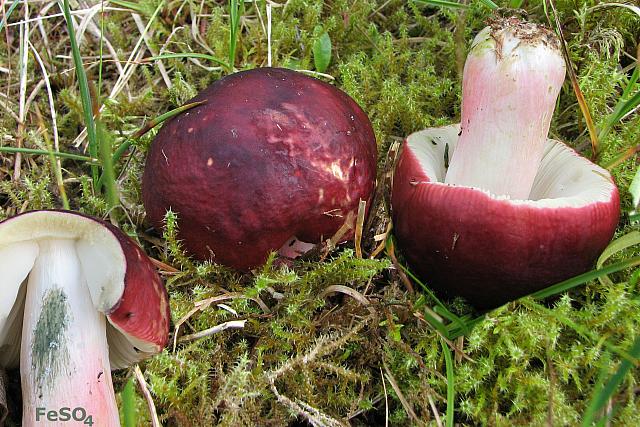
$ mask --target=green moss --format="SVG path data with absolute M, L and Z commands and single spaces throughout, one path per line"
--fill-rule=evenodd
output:
M 222 295 L 226 298 L 196 312 L 180 326 L 181 337 L 233 320 L 246 319 L 244 329 L 232 329 L 193 341 L 182 341 L 142 365 L 161 420 L 169 425 L 283 425 L 305 419 L 329 424 L 336 420 L 357 425 L 383 425 L 387 413 L 393 425 L 415 424 L 405 405 L 420 419 L 434 424 L 432 403 L 443 417 L 446 407 L 447 384 L 440 335 L 422 319 L 424 304 L 408 292 L 385 254 L 374 260 L 356 258 L 350 245 L 332 251 L 325 260 L 316 255 L 287 267 L 277 264 L 275 256 L 254 273 L 240 274 L 216 265 L 194 262 L 183 254 L 177 235 L 177 216 L 169 212 L 163 234 L 150 231 L 145 224 L 140 189 L 145 154 L 156 130 L 138 140 L 117 165 L 118 186 L 126 215 L 121 226 L 132 233 L 152 256 L 180 270 L 166 275 L 174 324 L 192 310 L 197 302 Z M 389 146 L 415 130 L 459 121 L 460 67 L 471 39 L 483 27 L 490 11 L 476 1 L 464 13 L 403 1 L 292 0 L 272 9 L 272 65 L 314 71 L 312 47 L 320 24 L 332 40 L 332 58 L 326 73 L 367 111 L 377 135 L 381 168 Z M 456 421 L 466 425 L 578 425 L 602 373 L 612 374 L 621 360 L 604 342 L 624 351 L 635 339 L 640 321 L 638 289 L 628 283 L 632 270 L 611 276 L 616 285 L 607 287 L 595 282 L 541 305 L 527 300 L 494 310 L 464 338 L 465 356 L 455 363 Z M 640 34 L 637 15 L 621 8 L 595 8 L 596 0 L 560 0 L 555 2 L 579 82 L 597 126 L 602 126 L 620 96 Z M 228 72 L 213 62 L 180 58 L 162 60 L 172 85 L 168 88 L 155 62 L 139 64 L 115 99 L 108 100 L 100 118 L 119 144 L 145 122 L 192 97 L 198 91 Z M 209 0 L 202 2 L 167 1 L 150 27 L 148 41 L 156 53 L 206 53 L 226 60 L 229 46 L 228 5 Z M 46 61 L 54 87 L 61 151 L 84 151 L 76 139 L 83 126 L 81 103 L 70 66 L 67 35 L 59 20 L 49 18 L 42 23 L 49 37 L 48 48 L 36 30 L 30 39 Z M 0 219 L 24 210 L 62 207 L 48 158 L 23 156 L 20 180 L 13 180 L 13 157 L 0 154 Z M 244 69 L 267 65 L 266 3 L 245 3 L 235 68 Z M 89 178 L 89 165 L 63 159 L 63 176 L 72 209 L 105 218 L 109 209 Z M 550 132 L 588 155 L 590 143 L 584 120 L 569 82 L 565 83 Z M 109 11 L 105 16 L 105 34 L 123 65 L 138 42 L 139 32 L 129 11 Z M 640 141 L 640 118 L 636 112 L 615 125 L 601 143 L 600 163 L 608 162 Z M 13 30 L 10 44 L 0 37 L 0 63 L 11 68 L 11 76 L 0 70 L 0 102 L 18 112 L 17 31 Z M 636 390 L 639 372 L 634 368 L 614 395 L 616 425 L 637 425 L 638 401 Z M 43 148 L 41 131 L 53 135 L 47 98 L 42 92 L 34 98 L 26 123 L 24 146 Z M 637 167 L 633 159 L 614 167 L 625 213 L 632 208 L 628 187 Z M 19 138 L 16 121 L 0 107 L 0 145 L 14 145 Z M 98 70 L 91 58 L 99 53 L 99 41 L 86 36 L 81 45 L 90 80 L 97 86 Z M 103 66 L 101 96 L 103 101 L 121 76 L 111 57 Z M 385 230 L 387 214 L 382 206 L 371 230 L 365 230 L 365 253 L 373 249 L 372 235 Z M 368 297 L 368 307 L 340 292 L 322 294 L 331 285 L 345 285 Z M 532 21 L 546 22 L 541 0 L 525 2 Z M 160 1 L 143 1 L 142 21 L 147 23 Z M 473 314 L 465 302 L 449 301 L 447 306 L 458 315 Z M 147 406 L 139 395 L 135 398 L 141 425 L 148 424 Z M 41 79 L 40 70 L 30 61 L 29 91 Z M 638 253 L 634 248 L 615 255 L 614 259 L 625 259 Z M 123 388 L 127 373 L 115 375 L 116 390 Z M 634 229 L 623 220 L 617 236 Z M 569 324 L 591 331 L 588 336 Z

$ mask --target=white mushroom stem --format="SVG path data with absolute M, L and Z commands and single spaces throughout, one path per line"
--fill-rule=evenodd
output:
M 465 64 L 463 79 L 461 133 L 445 179 L 446 183 L 479 188 L 497 195 L 506 195 L 514 199 L 528 199 L 543 153 L 556 100 L 565 77 L 565 66 L 556 37 L 549 31 L 538 25 L 524 22 L 512 17 L 496 21 L 479 33 L 475 39 Z
M 59 418 L 60 425 L 81 425 L 77 419 L 84 413 L 86 417 L 90 416 L 95 426 L 119 426 L 119 417 L 112 385 L 105 327 L 105 316 L 94 308 L 76 251 L 75 241 L 70 239 L 44 239 L 39 241 L 39 254 L 29 275 L 24 315 L 21 350 L 21 362 L 23 405 L 23 426 L 58 425 L 49 415 L 49 411 L 56 411 L 53 417 L 62 417 L 61 408 L 69 408 L 69 412 L 76 410 L 68 423 Z

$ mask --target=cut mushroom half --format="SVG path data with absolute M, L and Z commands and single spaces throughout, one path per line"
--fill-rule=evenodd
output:
M 491 308 L 587 270 L 612 237 L 619 217 L 619 193 L 608 172 L 582 157 L 561 142 L 547 139 L 557 97 L 564 81 L 565 67 L 557 37 L 543 26 L 514 17 L 495 18 L 475 38 L 464 66 L 461 117 L 461 124 L 418 132 L 408 137 L 395 171 L 392 193 L 393 218 L 398 240 L 412 266 L 435 288 L 450 296 L 461 295 L 478 308 Z
M 119 419 L 110 374 L 111 369 L 123 368 L 162 350 L 167 343 L 170 318 L 167 291 L 147 255 L 128 237 L 112 225 L 80 214 L 63 211 L 33 211 L 0 222 L 0 286 L 4 293 L 0 303 L 0 364 L 5 367 L 20 367 L 23 399 L 23 426 L 37 425 L 36 418 L 41 415 L 36 409 L 82 408 L 95 425 L 119 426 Z
M 619 193 L 610 175 L 606 170 L 592 163 L 561 142 L 548 139 L 528 199 L 513 199 L 505 195 L 496 195 L 484 189 L 446 184 L 447 159 L 456 153 L 460 125 L 446 127 L 429 129 L 412 134 L 406 140 L 395 171 L 392 194 L 393 216 L 396 235 L 410 264 L 433 287 L 448 296 L 463 296 L 478 308 L 492 308 L 587 270 L 609 242 L 615 230 L 619 216 Z

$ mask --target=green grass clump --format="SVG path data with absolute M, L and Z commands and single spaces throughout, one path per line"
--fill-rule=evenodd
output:
M 586 415 L 607 418 L 615 425 L 638 425 L 638 339 L 640 294 L 632 266 L 609 276 L 613 285 L 595 281 L 541 301 L 529 298 L 510 303 L 480 318 L 462 301 L 446 301 L 439 308 L 431 296 L 410 292 L 386 251 L 374 259 L 358 258 L 351 244 L 282 266 L 273 255 L 264 267 L 244 275 L 214 264 L 194 262 L 184 254 L 177 236 L 177 215 L 168 212 L 165 230 L 150 230 L 145 224 L 140 188 L 145 155 L 158 128 L 153 120 L 187 102 L 196 92 L 233 71 L 267 66 L 267 2 L 196 2 L 145 0 L 141 2 L 112 1 L 88 23 L 81 33 L 74 53 L 64 17 L 50 17 L 30 26 L 29 40 L 42 58 L 51 82 L 57 121 L 57 136 L 46 90 L 41 86 L 42 72 L 32 55 L 27 58 L 26 96 L 20 97 L 19 53 L 21 44 L 19 26 L 26 12 L 22 4 L 1 8 L 0 17 L 12 10 L 0 36 L 0 220 L 26 210 L 64 207 L 59 177 L 71 209 L 114 220 L 155 258 L 169 266 L 163 272 L 169 290 L 174 327 L 180 325 L 175 345 L 140 365 L 161 421 L 167 425 L 347 425 L 435 425 L 452 420 L 463 425 L 580 425 Z M 304 70 L 335 84 L 353 97 L 370 116 L 379 144 L 380 170 L 386 165 L 388 148 L 415 130 L 459 121 L 460 73 L 469 43 L 491 14 L 488 2 L 470 1 L 463 7 L 439 7 L 428 1 L 292 0 L 272 5 L 271 42 L 272 65 Z M 618 238 L 638 228 L 625 217 L 633 208 L 629 186 L 637 171 L 636 154 L 624 154 L 640 142 L 640 115 L 633 111 L 623 118 L 614 114 L 633 75 L 640 32 L 640 17 L 627 8 L 606 6 L 595 0 L 560 0 L 555 3 L 579 84 L 601 137 L 597 162 L 611 167 L 623 199 Z M 591 156 L 590 134 L 568 79 L 559 99 L 550 134 Z M 151 416 L 139 387 L 133 392 L 125 387 L 133 372 L 124 371 L 113 375 L 120 406 L 137 415 L 138 425 L 150 425 Z M 374 223 L 364 231 L 364 253 L 370 254 L 389 220 L 387 206 L 373 206 Z M 479 321 L 462 339 L 447 335 L 455 323 L 435 324 L 436 316 Z M 503 1 L 498 6 L 522 3 L 533 21 L 547 22 L 542 1 Z M 604 265 L 632 260 L 640 251 L 634 245 L 613 255 Z M 95 142 L 79 136 L 99 108 Z M 196 339 L 192 335 L 237 320 L 245 327 L 230 328 Z M 318 62 L 316 45 L 326 42 L 325 33 L 331 44 L 330 59 Z M 31 18 L 48 2 L 29 2 Z M 13 148 L 25 148 L 16 173 Z M 80 86 L 74 69 L 85 70 L 88 84 Z M 23 123 L 19 123 L 20 106 L 29 100 Z M 13 408 L 13 422 L 18 424 L 19 410 Z

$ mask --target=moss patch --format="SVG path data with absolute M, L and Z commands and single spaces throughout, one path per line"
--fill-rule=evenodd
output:
M 317 253 L 288 267 L 271 260 L 263 268 L 244 276 L 215 265 L 194 262 L 185 257 L 175 236 L 175 217 L 169 214 L 164 234 L 146 227 L 140 195 L 140 182 L 146 151 L 156 131 L 139 139 L 116 166 L 121 202 L 121 227 L 138 240 L 149 254 L 179 270 L 165 272 L 174 323 L 188 313 L 196 303 L 212 297 L 226 297 L 194 313 L 180 328 L 181 337 L 236 319 L 247 320 L 244 329 L 230 330 L 194 341 L 184 341 L 144 363 L 143 369 L 162 421 L 168 425 L 298 425 L 306 419 L 322 424 L 382 425 L 387 415 L 393 425 L 416 425 L 435 422 L 434 410 L 444 417 L 448 384 L 440 335 L 425 319 L 434 303 L 429 297 L 409 293 L 385 251 L 374 260 L 356 258 L 351 244 L 330 251 L 324 259 Z M 472 2 L 465 11 L 432 7 L 410 1 L 289 0 L 273 7 L 271 28 L 273 65 L 314 72 L 313 47 L 321 27 L 332 40 L 332 58 L 323 77 L 350 94 L 370 116 L 379 144 L 379 171 L 389 170 L 388 148 L 415 130 L 459 121 L 460 72 L 469 44 L 491 13 L 479 2 Z M 640 328 L 639 292 L 629 270 L 613 275 L 614 287 L 595 282 L 542 303 L 530 301 L 511 303 L 492 312 L 456 345 L 465 353 L 455 361 L 456 422 L 467 425 L 578 425 L 601 374 L 612 374 L 621 360 L 604 342 L 622 350 L 629 348 Z M 148 120 L 168 111 L 228 72 L 225 68 L 204 59 L 173 58 L 147 62 L 140 59 L 163 53 L 203 53 L 227 60 L 229 52 L 228 4 L 207 0 L 201 2 L 165 1 L 143 41 L 132 10 L 106 10 L 102 21 L 100 12 L 81 37 L 81 48 L 96 102 L 104 106 L 99 117 L 114 139 L 114 149 Z M 594 0 L 557 0 L 556 5 L 578 79 L 597 126 L 602 126 L 622 92 L 624 81 L 630 76 L 640 33 L 637 15 L 621 8 L 596 9 Z M 36 89 L 22 126 L 16 119 L 20 111 L 19 26 L 10 26 L 0 41 L 0 73 L 0 144 L 44 149 L 55 140 L 47 94 L 39 85 L 43 72 L 31 55 L 28 60 L 26 98 Z M 83 151 L 82 139 L 76 140 L 84 125 L 64 21 L 49 17 L 31 28 L 30 40 L 44 60 L 54 96 L 60 151 Z M 52 162 L 45 156 L 23 156 L 16 173 L 15 156 L 0 154 L 0 219 L 24 210 L 62 207 Z M 239 70 L 267 65 L 266 2 L 245 3 L 234 65 Z M 110 208 L 91 183 L 89 165 L 78 161 L 62 160 L 64 184 L 72 209 L 105 218 Z M 550 134 L 590 156 L 589 136 L 568 79 L 562 90 Z M 640 141 L 640 115 L 632 113 L 605 135 L 599 160 L 603 165 Z M 640 408 L 636 387 L 640 372 L 632 368 L 612 399 L 614 424 L 635 426 Z M 619 236 L 635 229 L 624 217 L 632 207 L 628 188 L 636 168 L 635 157 L 613 168 L 623 201 Z M 383 190 L 371 226 L 365 230 L 364 253 L 371 254 L 378 243 L 373 237 L 385 231 L 389 218 Z M 159 0 L 146 0 L 134 3 L 144 29 L 160 4 Z M 533 21 L 546 22 L 541 0 L 523 2 Z M 448 301 L 447 307 L 462 317 L 475 315 L 462 301 Z M 333 291 L 335 285 L 347 286 L 367 298 L 367 306 L 346 294 Z M 136 397 L 140 425 L 147 425 L 149 420 L 144 398 Z M 116 390 L 121 390 L 130 374 L 122 371 L 114 376 Z M 639 251 L 632 249 L 617 254 L 615 259 L 628 259 Z M 25 11 L 19 6 L 9 22 L 21 20 Z M 33 2 L 30 12 L 33 18 L 41 4 Z M 102 47 L 104 57 L 101 74 L 98 59 Z M 104 39 L 94 35 L 103 25 Z M 496 1 L 502 7 L 515 2 Z

